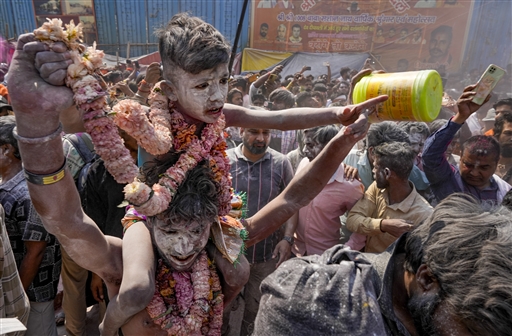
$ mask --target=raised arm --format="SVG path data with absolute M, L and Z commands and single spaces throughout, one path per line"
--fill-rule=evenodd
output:
M 59 128 L 59 114 L 70 107 L 72 103 L 72 91 L 63 85 L 66 74 L 66 69 L 71 62 L 69 54 L 63 45 L 55 44 L 52 52 L 47 45 L 36 41 L 33 33 L 20 36 L 10 69 L 9 89 L 16 118 L 19 147 L 25 170 L 37 175 L 54 175 L 57 182 L 49 184 L 35 184 L 29 181 L 27 183 L 33 204 L 40 216 L 47 231 L 55 235 L 73 260 L 83 267 L 93 271 L 103 277 L 107 282 L 120 280 L 122 272 L 120 246 L 105 237 L 94 223 L 83 213 L 78 193 L 71 175 L 65 170 L 63 179 L 58 180 L 63 174 L 55 175 L 65 164 Z
M 302 207 L 306 205 L 322 190 L 356 142 L 363 138 L 366 134 L 368 126 L 366 114 L 362 114 L 356 122 L 349 128 L 343 128 L 326 146 L 315 160 L 295 176 L 291 182 L 283 192 L 253 216 L 247 220 L 247 229 L 249 233 L 249 238 L 245 245 L 250 246 L 260 241 L 276 230 L 287 220 Z M 353 107 L 358 116 L 364 110 L 371 108 L 377 104 L 386 100 L 387 96 L 381 96 L 357 105 Z

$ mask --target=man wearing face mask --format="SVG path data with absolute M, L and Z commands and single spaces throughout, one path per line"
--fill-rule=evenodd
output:
M 400 235 L 411 230 L 430 215 L 432 208 L 424 198 L 418 194 L 413 183 L 408 180 L 416 154 L 408 144 L 400 142 L 391 143 L 385 143 L 374 148 L 374 157 L 373 172 L 375 181 L 370 185 L 362 199 L 357 202 L 351 210 L 347 219 L 347 228 L 351 231 L 368 236 L 365 248 L 365 252 L 379 253 L 385 251 Z
M 270 148 L 271 129 L 240 128 L 242 143 L 237 147 L 226 151 L 231 164 L 232 186 L 236 192 L 245 192 L 247 200 L 247 217 L 252 216 L 281 193 L 292 179 L 293 175 L 292 167 L 286 156 Z M 261 294 L 259 288 L 262 280 L 275 270 L 280 263 L 289 258 L 293 239 L 293 228 L 290 219 L 286 225 L 284 239 L 279 229 L 262 241 L 247 249 L 246 256 L 250 264 L 250 275 L 244 291 L 245 308 L 241 331 L 241 335 L 248 335 L 252 333 L 254 320 L 258 311 Z

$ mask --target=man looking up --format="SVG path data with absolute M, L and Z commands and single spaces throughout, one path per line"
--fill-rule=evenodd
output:
M 242 144 L 235 148 L 226 151 L 231 165 L 232 186 L 236 192 L 246 192 L 247 217 L 251 217 L 267 204 L 279 195 L 289 183 L 294 175 L 291 166 L 286 156 L 270 148 L 271 131 L 269 129 L 241 128 Z M 250 264 L 250 276 L 244 290 L 245 309 L 242 324 L 241 335 L 252 335 L 254 321 L 258 310 L 261 294 L 259 288 L 262 280 L 275 270 L 280 263 L 289 258 L 293 232 L 292 222 L 286 223 L 285 235 L 286 240 L 282 240 L 283 234 L 277 230 L 260 242 L 248 248 L 246 252 L 246 256 Z M 274 258 L 279 254 L 279 259 Z
M 480 105 L 476 104 L 471 101 L 474 95 L 475 85 L 467 86 L 457 102 L 458 113 L 441 128 L 426 140 L 422 157 L 424 171 L 431 184 L 431 188 L 437 200 L 440 201 L 455 192 L 463 192 L 471 194 L 480 201 L 485 200 L 500 204 L 504 195 L 512 187 L 494 174 L 500 157 L 500 145 L 494 138 L 482 135 L 474 136 L 463 142 L 460 163 L 458 168 L 449 164 L 445 155 L 447 148 L 462 125 L 471 115 L 479 109 Z
M 26 335 L 57 335 L 54 311 L 54 301 L 57 291 L 61 267 L 61 255 L 60 246 L 55 237 L 46 231 L 41 220 L 30 199 L 17 142 L 13 134 L 13 130 L 16 125 L 14 116 L 0 117 L 0 175 L 2 179 L 0 183 L 0 202 L 5 211 L 6 226 L 23 287 L 30 301 L 30 313 L 26 324 L 27 330 Z
M 350 231 L 369 236 L 366 241 L 365 252 L 379 253 L 385 251 L 400 235 L 411 230 L 429 216 L 432 211 L 431 207 L 425 199 L 419 195 L 408 178 L 413 167 L 416 154 L 408 144 L 401 142 L 382 143 L 373 149 L 374 158 L 373 171 L 375 180 L 366 191 L 364 197 L 353 206 L 348 216 L 346 224 Z

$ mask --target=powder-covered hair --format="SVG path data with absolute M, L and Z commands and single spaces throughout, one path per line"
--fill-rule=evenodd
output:
M 512 212 L 504 207 L 492 207 L 487 203 L 480 203 L 469 194 L 451 194 L 439 204 L 428 219 L 406 237 L 404 270 L 415 274 L 421 264 L 425 264 L 437 280 L 441 289 L 441 295 L 451 313 L 461 320 L 474 335 L 509 335 L 512 328 L 512 248 Z
M 228 63 L 230 55 L 230 46 L 222 34 L 211 25 L 197 17 L 193 17 L 186 13 L 181 13 L 173 16 L 164 28 L 159 29 L 155 33 L 159 40 L 159 50 L 164 69 L 171 69 L 177 66 L 189 73 L 197 74 L 205 70 L 212 69 L 220 64 Z
M 462 148 L 462 154 L 467 150 L 471 155 L 480 156 L 493 156 L 496 162 L 498 162 L 500 158 L 501 151 L 500 146 L 497 140 L 493 137 L 482 135 L 477 135 L 471 137 L 463 143 Z
M 410 135 L 411 134 L 418 133 L 422 135 L 426 138 L 430 135 L 430 131 L 428 125 L 424 122 L 400 122 L 398 125 L 406 132 Z
M 312 136 L 311 137 L 312 139 L 322 145 L 326 145 L 332 138 L 334 138 L 339 131 L 339 128 L 335 125 L 325 125 L 327 126 L 323 126 L 315 127 L 304 130 L 304 135 Z
M 395 123 L 390 121 L 382 121 L 384 122 L 376 123 L 372 124 L 369 129 L 367 135 L 367 147 L 374 147 L 379 145 L 383 143 L 396 142 L 404 142 L 410 144 L 409 135 L 403 130 Z
M 284 88 L 279 88 L 272 91 L 272 92 L 269 96 L 269 101 L 273 103 L 284 103 L 286 108 L 291 108 L 295 105 L 295 100 L 294 96 L 291 92 Z
M 194 221 L 212 220 L 218 215 L 219 201 L 217 187 L 214 181 L 213 173 L 209 167 L 208 162 L 203 160 L 194 168 L 188 172 L 184 182 L 180 185 L 167 210 L 157 216 L 162 217 L 171 222 L 177 221 L 187 223 Z M 175 154 L 168 154 L 165 159 L 161 161 L 157 160 L 143 164 L 141 180 L 151 186 L 158 181 L 160 177 L 166 170 L 177 162 L 179 155 Z
M 391 142 L 389 143 L 383 143 L 375 147 L 373 153 L 379 161 L 379 165 L 383 168 L 388 168 L 396 174 L 400 179 L 408 179 L 413 167 L 416 154 L 408 143 L 402 142 Z

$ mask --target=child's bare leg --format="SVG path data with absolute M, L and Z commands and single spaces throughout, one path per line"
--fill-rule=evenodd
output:
M 123 276 L 120 288 L 119 293 L 112 298 L 108 305 L 104 319 L 100 326 L 101 335 L 111 336 L 116 335 L 119 328 L 125 324 L 131 317 L 147 307 L 153 296 L 155 288 L 155 258 L 149 231 L 144 222 L 137 222 L 130 226 L 126 231 L 123 238 L 123 248 L 122 252 L 123 260 Z

